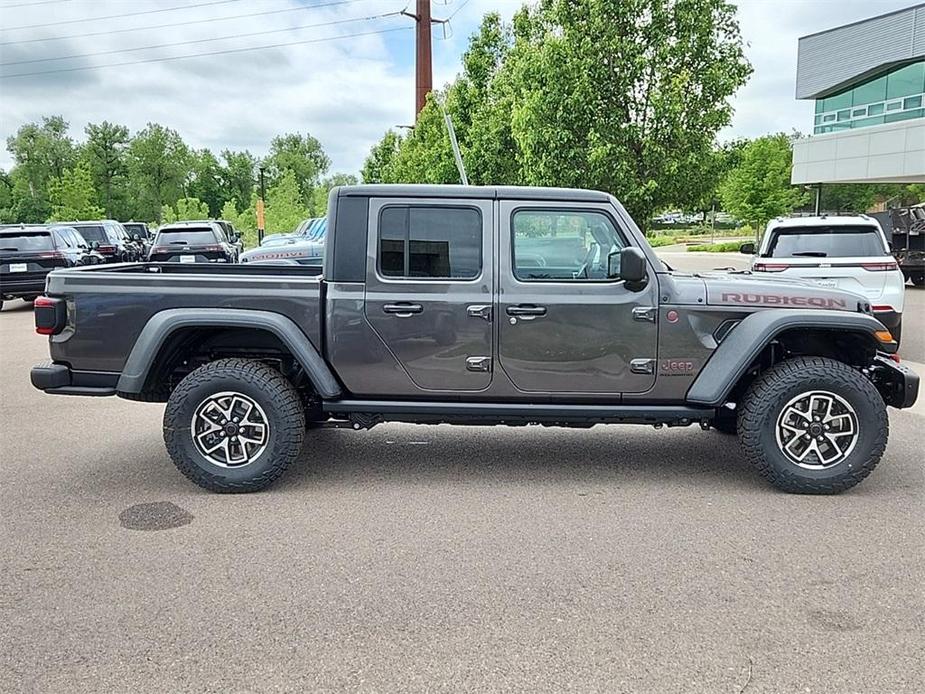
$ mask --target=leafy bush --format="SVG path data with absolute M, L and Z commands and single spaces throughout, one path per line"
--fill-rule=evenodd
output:
M 691 252 L 737 252 L 742 242 L 740 241 L 733 241 L 714 244 L 704 244 L 689 246 L 687 250 Z

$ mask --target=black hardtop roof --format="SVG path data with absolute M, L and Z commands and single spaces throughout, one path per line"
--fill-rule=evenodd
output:
M 338 195 L 348 197 L 360 196 L 365 197 L 423 197 L 440 198 L 546 200 L 593 202 L 607 202 L 613 199 L 608 193 L 593 190 L 545 187 L 510 186 L 478 186 L 415 184 L 369 184 L 338 187 Z

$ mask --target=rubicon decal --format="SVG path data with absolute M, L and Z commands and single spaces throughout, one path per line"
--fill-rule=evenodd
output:
M 731 303 L 766 306 L 771 305 L 836 309 L 847 309 L 847 302 L 842 299 L 822 297 L 812 297 L 768 294 L 734 293 L 723 293 L 721 301 L 725 303 Z

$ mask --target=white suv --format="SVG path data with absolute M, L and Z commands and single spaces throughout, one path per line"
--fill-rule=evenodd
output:
M 853 216 L 822 216 L 796 218 L 777 218 L 769 223 L 750 267 L 756 272 L 773 272 L 811 281 L 821 286 L 851 291 L 865 297 L 872 307 L 876 317 L 890 330 L 896 341 L 900 342 L 905 281 L 897 263 L 890 253 L 889 244 L 877 220 L 865 215 Z M 743 244 L 741 251 L 754 254 L 754 244 Z

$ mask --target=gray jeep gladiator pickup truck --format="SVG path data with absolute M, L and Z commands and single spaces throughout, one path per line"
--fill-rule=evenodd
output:
M 50 394 L 115 395 L 132 400 L 167 402 L 162 429 L 169 454 L 180 471 L 201 486 L 220 493 L 264 489 L 297 458 L 313 424 L 365 429 L 381 422 L 589 426 L 601 423 L 694 425 L 740 435 L 743 454 L 774 485 L 790 492 L 835 493 L 857 484 L 878 464 L 888 439 L 887 406 L 910 407 L 917 397 L 918 377 L 898 362 L 897 345 L 862 296 L 751 272 L 682 273 L 670 270 L 653 252 L 627 212 L 613 196 L 595 191 L 538 188 L 368 185 L 336 188 L 329 198 L 329 230 L 323 267 L 152 263 L 92 266 L 52 272 L 35 309 L 37 331 L 49 335 L 51 361 L 32 368 L 32 384 Z

